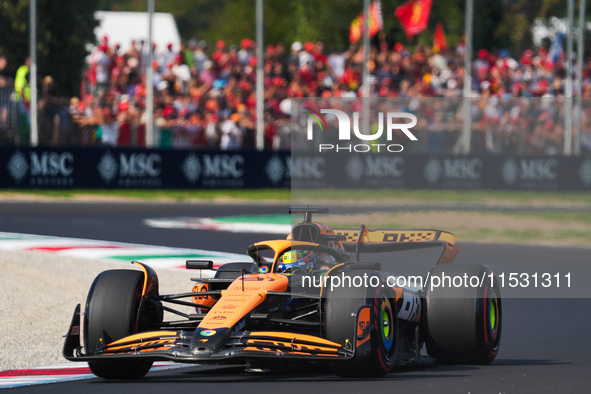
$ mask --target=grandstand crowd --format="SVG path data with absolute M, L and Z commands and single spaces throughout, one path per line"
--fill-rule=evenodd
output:
M 156 146 L 182 148 L 247 149 L 255 147 L 256 67 L 257 60 L 254 41 L 245 37 L 238 45 L 229 45 L 220 39 L 211 46 L 203 41 L 190 40 L 175 52 L 171 44 L 165 48 L 154 48 L 155 57 L 150 65 L 144 42 L 133 42 L 125 53 L 105 36 L 90 57 L 90 65 L 84 77 L 80 99 L 74 96 L 65 107 L 54 94 L 55 88 L 51 77 L 45 77 L 40 94 L 40 121 L 50 120 L 40 125 L 40 143 L 50 145 L 78 145 L 145 146 L 145 108 L 147 68 L 152 67 Z M 494 153 L 554 154 L 562 151 L 564 132 L 563 124 L 566 69 L 565 55 L 541 48 L 536 51 L 528 50 L 521 54 L 512 54 L 503 49 L 496 51 L 478 50 L 472 68 L 472 96 L 480 98 L 473 103 L 473 150 Z M 336 48 L 326 49 L 322 41 L 285 44 L 280 42 L 266 47 L 264 54 L 264 78 L 265 94 L 264 143 L 266 149 L 288 149 L 290 145 L 291 122 L 289 97 L 356 97 L 361 95 L 363 47 L 355 44 L 345 50 Z M 464 46 L 462 42 L 437 54 L 429 47 L 420 47 L 410 51 L 401 44 L 371 46 L 369 66 L 371 97 L 462 97 L 464 78 Z M 462 127 L 461 105 L 445 105 L 445 112 L 427 111 L 424 125 L 427 135 L 422 151 L 447 151 L 456 142 Z M 581 142 L 583 150 L 591 151 L 591 110 L 587 104 L 583 113 Z M 591 97 L 591 62 L 587 60 L 583 68 L 582 97 Z M 545 99 L 527 101 L 531 96 Z

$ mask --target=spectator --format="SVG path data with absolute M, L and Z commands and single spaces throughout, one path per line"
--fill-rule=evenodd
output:
M 60 104 L 60 100 L 57 96 L 55 89 L 55 84 L 51 76 L 46 76 L 43 81 L 40 96 L 38 111 L 38 137 L 39 144 L 47 146 L 56 144 L 59 138 L 58 118 L 58 107 Z
M 340 48 L 335 48 L 332 52 L 328 57 L 328 64 L 333 75 L 337 80 L 342 76 L 345 70 L 345 63 L 346 59 Z
M 173 51 L 173 45 L 174 44 L 171 43 L 167 44 L 166 50 L 162 53 L 159 60 L 160 68 L 164 70 L 168 70 L 169 69 L 174 65 L 176 57 L 177 54 Z
M 103 122 L 101 126 L 102 134 L 102 144 L 109 146 L 116 146 L 118 141 L 119 133 L 119 123 L 115 118 L 110 108 L 104 106 L 103 111 Z
M 181 94 L 187 94 L 189 87 L 189 83 L 191 76 L 190 67 L 184 63 L 184 57 L 180 54 L 175 57 L 175 64 L 172 66 L 171 71 L 175 78 L 175 90 Z
M 220 125 L 220 150 L 234 150 L 242 148 L 242 134 L 239 128 L 236 123 L 239 118 L 238 114 L 234 114 L 230 115 L 228 110 L 224 110 L 224 119 Z
M 177 54 L 170 43 L 160 55 L 159 61 L 153 63 L 157 133 L 163 146 L 195 146 L 225 149 L 254 147 L 256 95 L 256 52 L 254 40 L 243 38 L 238 47 L 221 40 L 217 41 L 211 57 L 207 55 L 205 42 L 192 39 Z M 551 59 L 547 50 L 540 48 L 511 56 L 507 50 L 491 51 L 481 49 L 476 51 L 471 86 L 473 93 L 487 99 L 474 106 L 474 146 L 491 153 L 498 153 L 510 150 L 526 153 L 554 154 L 560 152 L 563 131 L 561 113 L 550 113 L 551 118 L 538 125 L 543 109 L 521 107 L 518 100 L 523 97 L 564 97 L 565 57 Z M 364 48 L 356 43 L 346 50 L 336 49 L 326 55 L 323 41 L 297 41 L 287 46 L 292 50 L 286 53 L 283 43 L 268 44 L 264 54 L 265 118 L 265 145 L 269 150 L 289 146 L 287 140 L 291 132 L 281 105 L 289 97 L 358 97 L 360 93 Z M 112 122 L 119 123 L 118 145 L 131 146 L 142 143 L 145 123 L 145 72 L 137 42 L 124 56 L 108 47 L 108 39 L 103 39 L 92 59 L 95 87 L 93 100 L 84 99 L 84 115 L 77 115 L 82 132 L 81 144 L 92 144 L 90 125 L 94 125 L 94 132 Z M 459 97 L 463 95 L 464 72 L 462 56 L 463 41 L 454 48 L 435 54 L 428 48 L 417 47 L 413 52 L 399 43 L 389 46 L 381 36 L 379 48 L 371 48 L 369 65 L 371 94 L 380 97 L 402 97 L 410 100 L 422 97 Z M 425 143 L 421 149 L 434 152 L 450 149 L 451 142 L 461 128 L 461 111 L 449 104 L 433 109 L 420 100 L 415 111 L 436 111 L 428 115 L 422 131 Z M 590 63 L 584 64 L 583 95 L 591 96 Z M 105 145 L 113 140 L 102 131 Z M 523 136 L 521 143 L 516 134 Z
M 109 89 L 110 84 L 111 60 L 107 54 L 108 48 L 106 44 L 101 44 L 98 51 L 97 55 L 95 59 L 96 65 L 96 79 L 97 89 L 96 93 L 99 95 L 103 94 L 105 91 Z
M 206 46 L 206 41 L 200 41 L 196 43 L 193 52 L 193 59 L 197 74 L 198 73 L 202 72 L 204 68 L 204 62 L 209 59 L 205 52 Z
M 27 58 L 24 64 L 17 69 L 14 86 L 15 90 L 14 100 L 17 102 L 19 115 L 18 118 L 18 130 L 19 142 L 22 144 L 27 143 L 29 139 L 30 123 L 30 95 L 29 74 L 29 70 L 31 63 L 31 59 Z
M 9 104 L 9 98 L 12 92 L 9 86 L 9 82 L 4 73 L 4 71 L 7 65 L 7 60 L 5 56 L 0 56 L 0 127 L 4 128 L 8 124 Z M 2 136 L 2 140 L 4 140 L 4 136 Z
M 255 46 L 255 42 L 248 38 L 241 39 L 240 48 L 238 52 L 238 60 L 242 66 L 246 66 L 249 62 L 250 58 L 254 56 L 253 49 Z

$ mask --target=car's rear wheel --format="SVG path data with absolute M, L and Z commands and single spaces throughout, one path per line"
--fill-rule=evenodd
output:
M 91 353 L 109 343 L 140 331 L 139 323 L 142 319 L 138 315 L 143 284 L 143 272 L 131 270 L 108 270 L 98 275 L 91 287 L 88 294 L 84 319 L 84 344 L 87 353 Z M 115 360 L 111 361 L 89 361 L 90 370 L 97 376 L 108 379 L 135 379 L 143 377 L 150 369 L 153 362 L 142 360 Z
M 345 273 L 343 283 L 347 278 L 362 277 L 367 273 L 368 283 L 378 283 L 378 286 L 358 287 L 336 287 L 327 292 L 325 311 L 325 330 L 326 338 L 332 341 L 343 344 L 349 343 L 353 346 L 357 346 L 352 360 L 333 363 L 332 368 L 340 377 L 381 377 L 389 373 L 394 364 L 398 334 L 398 326 L 397 311 L 393 293 L 383 282 L 378 273 L 358 271 L 354 271 L 350 273 Z M 369 322 L 368 337 L 358 339 L 358 327 L 357 320 L 360 309 L 365 306 L 369 306 Z
M 425 290 L 425 311 L 423 317 L 423 322 L 426 336 L 425 340 L 428 354 L 434 358 L 440 363 L 451 364 L 489 364 L 494 360 L 498 352 L 500 343 L 502 326 L 502 310 L 501 297 L 498 282 L 490 268 L 486 266 L 464 264 L 439 265 L 432 269 Z M 460 286 L 459 280 L 446 286 L 430 286 L 438 283 L 441 278 L 466 278 Z M 481 284 L 476 287 L 477 282 L 476 277 Z M 472 283 L 466 282 L 472 278 Z

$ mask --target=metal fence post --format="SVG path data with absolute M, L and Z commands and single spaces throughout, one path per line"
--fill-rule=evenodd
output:
M 473 22 L 473 8 L 474 4 L 473 0 L 467 0 L 466 3 L 465 28 L 465 41 L 466 46 L 465 50 L 464 67 L 463 105 L 463 132 L 457 147 L 456 148 L 456 153 L 466 154 L 470 154 L 471 134 L 472 125 L 471 118 L 471 78 L 472 46 Z
M 362 72 L 362 79 L 363 115 L 363 132 L 369 134 L 370 134 L 370 113 L 369 109 L 370 105 L 371 89 L 369 71 L 368 67 L 370 50 L 369 25 L 369 12 L 370 0 L 363 0 L 363 38 L 364 52 Z
M 256 0 L 256 38 L 257 56 L 256 79 L 256 146 L 257 150 L 264 150 L 264 94 L 263 51 L 263 0 Z
M 31 64 L 29 72 L 30 80 L 30 142 L 31 146 L 37 146 L 38 142 L 38 136 L 37 113 L 38 108 L 37 103 L 37 78 L 36 35 L 36 0 L 30 0 L 30 28 L 29 30 L 30 34 L 29 39 Z M 24 96 L 20 100 L 24 100 Z
M 153 72 L 152 62 L 153 60 L 153 17 L 155 5 L 155 0 L 148 0 L 148 44 L 149 48 L 148 57 L 148 64 L 146 70 L 146 145 L 147 148 L 151 148 L 155 145 L 153 123 L 154 109 Z
M 568 12 L 567 29 L 567 72 L 565 84 L 565 93 L 564 114 L 565 118 L 564 131 L 564 155 L 572 155 L 572 127 L 573 123 L 572 114 L 572 92 L 573 88 L 572 77 L 572 64 L 573 42 L 574 5 L 574 0 L 568 0 L 568 7 L 567 14 Z
M 576 102 L 575 131 L 576 133 L 574 141 L 574 154 L 579 156 L 580 152 L 581 122 L 582 122 L 582 87 L 584 54 L 585 12 L 586 0 L 579 0 L 579 22 L 577 46 L 577 68 L 576 72 L 577 76 L 576 93 L 577 93 Z

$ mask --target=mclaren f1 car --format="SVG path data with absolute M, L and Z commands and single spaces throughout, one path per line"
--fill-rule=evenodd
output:
M 144 376 L 155 361 L 207 364 L 242 364 L 251 369 L 287 363 L 313 363 L 329 365 L 341 377 L 382 377 L 396 366 L 429 360 L 441 363 L 486 364 L 494 361 L 500 345 L 502 322 L 501 298 L 497 279 L 488 266 L 452 264 L 459 249 L 454 234 L 438 230 L 371 230 L 362 225 L 357 229 L 333 229 L 312 219 L 313 214 L 326 213 L 327 209 L 292 209 L 292 213 L 304 214 L 303 222 L 295 224 L 288 238 L 255 243 L 246 249 L 251 261 L 224 264 L 214 271 L 212 261 L 186 261 L 186 269 L 213 270 L 213 276 L 196 278 L 192 291 L 175 294 L 160 294 L 158 278 L 154 270 L 139 261 L 132 262 L 140 269 L 103 271 L 91 285 L 83 312 L 77 305 L 65 341 L 62 354 L 70 361 L 86 361 L 95 375 L 109 379 L 136 379 Z M 380 262 L 364 261 L 363 257 L 372 253 L 410 250 L 432 247 L 441 248 L 437 262 L 424 278 L 421 286 L 400 286 L 390 280 L 394 274 L 383 273 Z M 450 277 L 474 277 L 486 279 L 472 286 L 433 286 L 433 281 L 446 275 Z

